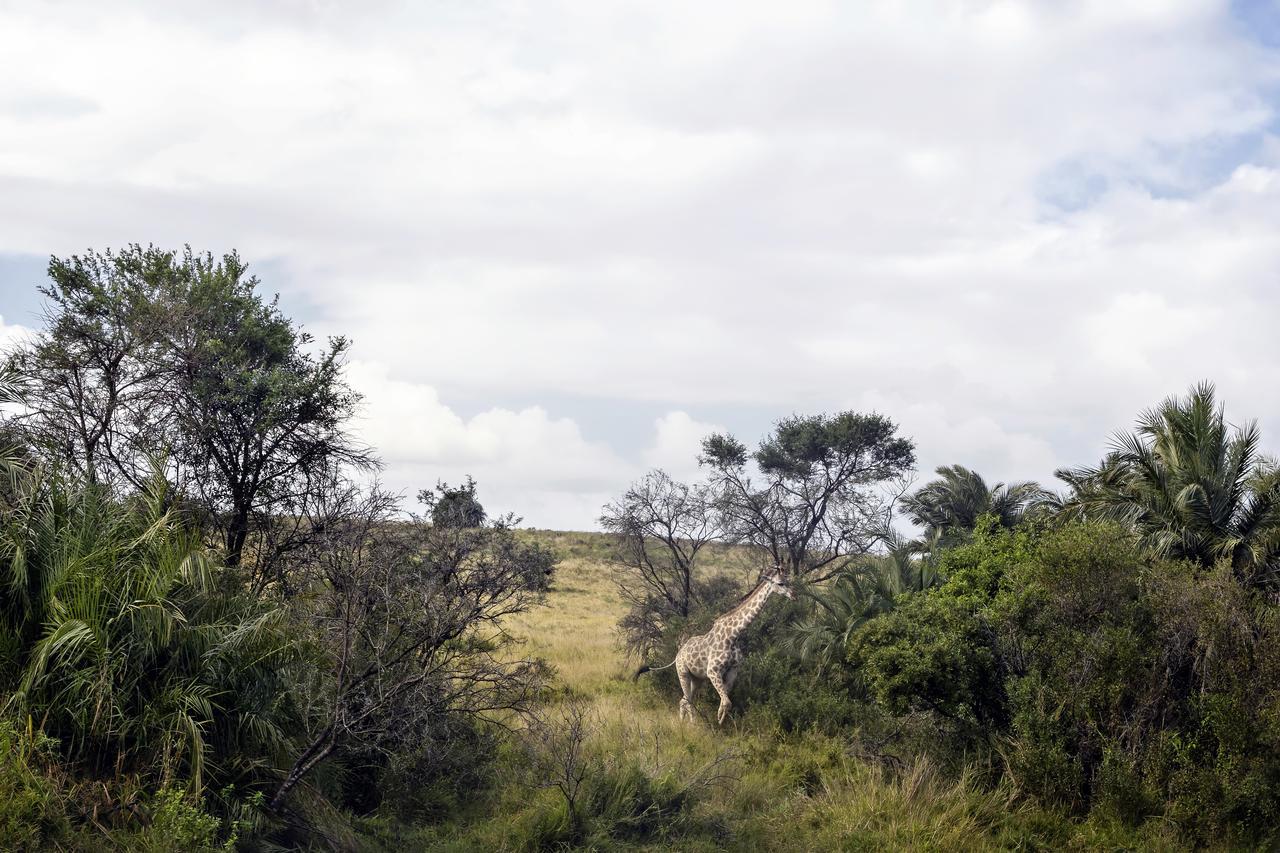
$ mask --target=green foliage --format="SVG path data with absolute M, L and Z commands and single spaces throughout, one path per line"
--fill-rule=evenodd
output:
M 903 509 L 909 519 L 924 530 L 922 542 L 931 551 L 943 550 L 968 540 L 982 516 L 990 516 L 1002 527 L 1012 529 L 1030 513 L 1046 505 L 1050 496 L 1034 482 L 1000 483 L 990 488 L 978 473 L 959 465 L 937 467 L 939 479 L 931 482 L 903 500 Z
M 1006 715 L 997 668 L 997 659 L 987 627 L 979 617 L 938 596 L 918 594 L 909 595 L 890 616 L 874 621 L 856 635 L 850 650 L 850 663 L 860 675 L 870 694 L 896 715 L 919 710 L 934 711 L 946 719 L 964 725 L 985 725 Z
M 37 730 L 24 731 L 7 720 L 0 720 L 0 850 L 31 850 L 54 847 L 65 843 L 70 833 L 70 825 L 66 814 L 62 790 L 45 768 L 56 766 L 56 742 Z
M 445 716 L 432 720 L 430 730 L 411 731 L 398 748 L 387 750 L 357 743 L 335 754 L 334 800 L 357 815 L 381 814 L 406 822 L 436 823 L 460 811 L 465 803 L 493 781 L 493 764 L 498 744 L 496 734 L 475 721 Z
M 866 625 L 851 641 L 849 659 L 870 694 L 892 712 L 934 711 L 945 724 L 998 752 L 1005 776 L 1018 790 L 1047 805 L 1078 813 L 1090 812 L 1135 825 L 1156 814 L 1174 822 L 1193 838 L 1206 839 L 1224 830 L 1249 839 L 1280 819 L 1280 618 L 1276 607 L 1236 584 L 1228 564 L 1207 571 L 1149 556 L 1137 536 L 1120 526 L 1094 523 L 1066 525 L 1054 530 L 1010 532 L 980 525 L 973 542 L 945 553 L 947 582 L 933 591 L 905 596 L 895 611 Z
M 108 849 L 124 849 L 146 853 L 212 853 L 236 850 L 239 827 L 224 830 L 226 822 L 204 810 L 201 801 L 177 788 L 164 788 L 137 801 L 132 809 L 104 808 L 100 818 L 110 824 L 108 813 L 145 814 L 145 821 L 109 831 L 100 821 L 90 826 L 76 826 L 69 813 L 82 810 L 95 799 L 100 785 L 81 786 L 60 768 L 61 755 L 58 742 L 30 724 L 22 726 L 0 719 L 0 849 L 13 851 L 58 850 L 97 851 Z
M 891 509 L 886 499 L 872 488 L 874 484 L 900 477 L 914 465 L 914 446 L 910 439 L 896 436 L 897 426 L 882 415 L 843 412 L 832 415 L 794 416 L 779 421 L 753 455 L 732 435 L 711 435 L 704 440 L 699 461 L 708 468 L 719 527 L 730 539 L 759 547 L 788 577 L 818 580 L 830 577 L 884 536 Z M 756 482 L 745 466 L 752 459 L 762 478 Z
M 418 501 L 428 507 L 432 524 L 438 527 L 476 528 L 484 524 L 486 517 L 485 511 L 476 496 L 477 484 L 469 476 L 464 484 L 453 488 L 442 481 L 432 490 L 419 490 Z
M 188 785 L 196 793 L 207 785 L 252 784 L 277 754 L 290 725 L 284 667 L 296 657 L 294 644 L 280 629 L 280 614 L 221 587 L 219 574 L 167 504 L 162 483 L 126 504 L 111 499 L 102 488 L 38 472 L 24 479 L 13 503 L 0 515 L 0 614 L 6 634 L 20 638 L 1 670 L 8 711 L 37 720 L 41 730 L 59 739 L 61 759 L 79 772 L 108 777 L 137 773 L 159 785 Z
M 868 715 L 875 711 L 857 700 L 842 667 L 820 668 L 815 661 L 801 661 L 789 649 L 777 644 L 758 648 L 745 660 L 734 691 L 734 704 L 742 709 L 744 719 L 754 724 L 775 725 L 783 733 L 813 731 L 834 734 L 868 725 Z
M 159 791 L 152 800 L 150 822 L 146 829 L 132 836 L 128 842 L 130 849 L 146 853 L 209 853 L 235 850 L 237 837 L 233 831 L 222 843 L 217 842 L 223 822 L 193 804 L 180 789 L 166 788 Z
M 775 473 L 790 477 L 807 477 L 814 467 L 836 464 L 845 459 L 863 457 L 864 463 L 879 474 L 873 479 L 882 479 L 908 467 L 914 462 L 913 443 L 908 439 L 896 437 L 896 425 L 882 415 L 844 412 L 831 416 L 793 416 L 780 421 L 771 437 L 762 442 L 753 459 L 765 474 Z
M 1116 435 L 1111 451 L 1099 466 L 1060 470 L 1057 475 L 1073 489 L 1063 506 L 1063 517 L 1118 521 L 1136 529 L 1146 550 L 1163 557 L 1193 560 L 1205 568 L 1226 559 L 1239 581 L 1273 591 L 1280 590 L 1280 466 L 1260 456 L 1260 432 L 1255 422 L 1230 430 L 1211 383 L 1196 385 L 1186 399 L 1170 398 L 1140 416 L 1136 433 Z
M 908 544 L 896 543 L 887 553 L 869 555 L 845 568 L 829 584 L 810 588 L 807 592 L 813 606 L 807 616 L 798 620 L 783 638 L 784 646 L 796 652 L 802 660 L 815 662 L 819 670 L 825 672 L 842 659 L 854 633 L 867 622 L 894 609 L 898 597 L 906 592 L 923 590 L 934 585 L 939 579 L 933 557 L 922 557 Z
M 334 337 L 322 348 L 260 292 L 244 261 L 233 252 L 219 259 L 187 249 L 179 253 L 134 244 L 122 250 L 51 259 L 46 295 L 47 333 L 8 353 L 10 366 L 22 377 L 31 410 L 14 419 L 26 441 L 52 463 L 122 492 L 143 489 L 157 460 L 166 460 L 166 475 L 225 547 L 227 563 L 238 565 L 253 533 L 268 541 L 253 555 L 262 574 L 281 549 L 278 515 L 303 515 L 336 465 L 370 466 L 371 458 L 344 431 L 360 400 L 341 376 L 349 341 Z
M 973 734 L 973 726 L 1001 725 L 1009 713 L 1000 676 L 1003 666 L 992 625 L 979 610 L 996 592 L 1003 576 L 1028 553 L 1029 539 L 1026 531 L 1012 532 L 988 522 L 979 524 L 972 543 L 943 553 L 938 572 L 948 580 L 935 590 L 901 595 L 893 612 L 869 623 L 851 639 L 848 661 L 870 694 L 897 715 L 919 710 L 935 712 L 958 727 L 961 734 Z

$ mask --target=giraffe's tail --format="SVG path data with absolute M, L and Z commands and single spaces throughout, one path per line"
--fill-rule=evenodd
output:
M 677 662 L 674 660 L 666 665 L 656 667 L 645 665 L 640 667 L 639 669 L 633 677 L 633 680 L 638 680 L 640 676 L 647 672 L 665 669 L 672 666 Z

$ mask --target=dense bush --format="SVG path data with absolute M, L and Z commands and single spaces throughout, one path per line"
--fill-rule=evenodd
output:
M 127 501 L 113 499 L 103 488 L 38 471 L 23 474 L 0 517 L 0 618 L 8 643 L 0 670 L 0 695 L 12 716 L 34 719 L 42 733 L 56 739 L 64 766 L 88 777 L 111 780 L 133 775 L 153 786 L 189 786 L 193 794 L 233 785 L 245 792 L 262 783 L 292 724 L 284 678 L 296 648 L 280 627 L 280 613 L 230 590 L 167 502 L 162 482 Z
M 56 741 L 34 730 L 27 734 L 8 720 L 0 720 L 0 850 L 31 850 L 64 844 L 71 831 L 61 791 L 50 771 L 57 762 Z
M 1201 839 L 1223 828 L 1249 837 L 1277 824 L 1280 807 L 1280 611 L 1234 581 L 1229 564 L 1212 569 L 1147 556 L 1132 533 L 1116 525 L 1071 524 L 1055 530 L 1009 532 L 985 526 L 971 544 L 947 552 L 943 565 L 949 581 L 934 591 L 909 595 L 894 612 L 864 627 L 850 644 L 849 662 L 871 695 L 895 713 L 930 712 L 952 731 L 993 747 L 1014 787 L 1046 803 L 1082 813 L 1093 809 L 1134 823 L 1159 813 Z
M 116 848 L 145 853 L 206 853 L 234 851 L 242 823 L 218 817 L 205 810 L 202 800 L 176 788 L 162 788 L 154 793 L 140 792 L 126 804 L 103 802 L 101 784 L 79 782 L 61 767 L 59 744 L 28 722 L 25 727 L 8 720 L 0 720 L 0 850 L 13 851 L 57 850 L 96 851 L 107 849 L 109 840 Z M 114 823 L 110 816 L 118 811 L 142 818 L 105 834 L 101 826 Z M 94 817 L 86 823 L 85 812 Z
M 339 772 L 335 774 L 333 799 L 357 815 L 383 814 L 404 822 L 435 822 L 455 813 L 492 779 L 492 761 L 498 743 L 495 734 L 472 719 L 450 716 L 432 718 L 430 726 L 420 724 L 392 748 L 379 748 L 365 744 L 355 744 L 341 750 L 333 758 Z

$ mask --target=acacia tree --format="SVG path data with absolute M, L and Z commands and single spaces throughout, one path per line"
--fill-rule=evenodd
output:
M 349 341 L 337 337 L 321 347 L 258 291 L 258 281 L 235 252 L 221 257 L 131 245 L 124 250 L 51 260 L 46 288 L 47 335 L 11 352 L 11 365 L 26 378 L 29 413 L 18 421 L 23 438 L 45 455 L 95 481 L 137 490 L 159 460 L 179 493 L 199 513 L 207 533 L 223 547 L 228 565 L 240 565 L 251 536 L 260 535 L 252 554 L 255 586 L 260 589 L 281 553 L 297 546 L 307 531 L 295 524 L 337 467 L 373 467 L 372 456 L 354 442 L 344 429 L 360 400 L 341 375 Z
M 45 298 L 45 334 L 8 354 L 10 369 L 22 379 L 30 410 L 15 420 L 33 448 L 94 483 L 122 484 L 141 489 L 168 441 L 169 409 L 164 403 L 168 376 L 157 353 L 162 341 L 156 307 L 184 270 L 173 265 L 171 256 L 135 246 L 119 251 L 51 259 L 48 269 L 49 282 L 39 289 Z
M 391 751 L 408 749 L 405 737 L 449 730 L 448 720 L 479 719 L 498 710 L 527 710 L 545 676 L 542 664 L 513 655 L 503 621 L 542 600 L 555 562 L 548 549 L 518 542 L 513 531 L 518 520 L 508 515 L 474 528 L 439 527 L 420 518 L 396 519 L 396 499 L 376 489 L 365 493 L 350 487 L 333 490 L 318 533 L 293 555 L 307 589 L 295 611 L 303 633 L 314 638 L 321 659 L 303 699 L 308 728 L 300 739 L 303 745 L 272 799 L 273 809 L 284 809 L 291 791 L 322 762 L 344 747 Z
M 175 376 L 173 407 L 180 437 L 175 450 L 205 511 L 221 534 L 229 566 L 239 565 L 251 532 L 268 528 L 275 517 L 301 515 L 307 501 L 315 499 L 314 485 L 327 483 L 335 466 L 373 467 L 372 457 L 345 432 L 360 400 L 341 375 L 349 340 L 332 337 L 316 356 L 308 351 L 314 339 L 281 313 L 275 300 L 268 302 L 257 292 L 258 281 L 233 253 L 215 264 L 210 257 L 188 258 L 198 274 L 172 312 L 167 346 Z M 276 555 L 270 551 L 257 553 L 256 575 L 261 577 Z
M 789 576 L 817 581 L 832 577 L 888 535 L 894 501 L 903 488 L 900 481 L 895 495 L 886 495 L 883 487 L 901 479 L 914 465 L 913 442 L 896 435 L 897 425 L 882 415 L 844 412 L 835 415 L 793 416 L 780 421 L 753 454 L 732 435 L 712 435 L 704 441 L 700 462 L 709 468 L 719 522 L 731 538 L 760 547 Z M 758 479 L 749 472 L 749 462 L 757 469 Z
M 644 655 L 659 641 L 670 618 L 686 619 L 703 590 L 694 570 L 700 550 L 721 535 L 711 503 L 709 488 L 702 484 L 688 485 L 675 480 L 661 470 L 654 470 L 632 486 L 616 501 L 606 505 L 599 520 L 604 530 L 614 536 L 616 548 L 617 588 L 631 609 L 620 625 L 630 651 Z

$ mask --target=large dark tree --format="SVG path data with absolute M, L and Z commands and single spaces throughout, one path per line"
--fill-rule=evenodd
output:
M 1274 591 L 1280 588 L 1280 465 L 1260 455 L 1260 432 L 1255 422 L 1229 427 L 1211 384 L 1197 384 L 1186 398 L 1170 398 L 1140 416 L 1136 432 L 1116 435 L 1110 452 L 1098 466 L 1059 470 L 1056 475 L 1071 487 L 1061 510 L 1067 518 L 1119 521 L 1136 529 L 1144 546 L 1160 556 L 1189 559 L 1207 566 L 1226 559 L 1240 582 Z
M 141 487 L 171 438 L 167 388 L 173 374 L 162 355 L 164 307 L 182 287 L 177 280 L 186 272 L 169 254 L 133 246 L 121 251 L 51 259 L 48 269 L 49 282 L 39 289 L 45 298 L 45 334 L 10 352 L 10 368 L 23 379 L 30 409 L 19 421 L 28 444 L 92 482 Z
M 912 441 L 897 435 L 896 424 L 881 415 L 845 412 L 834 415 L 795 416 L 781 420 L 753 454 L 732 435 L 712 435 L 704 441 L 701 462 L 710 469 L 716 504 L 722 526 L 731 537 L 756 545 L 791 576 L 820 580 L 836 575 L 855 557 L 867 553 L 888 534 L 894 497 L 884 489 L 911 469 L 915 461 Z M 752 464 L 759 476 L 751 475 Z
M 458 527 L 469 528 L 482 526 L 486 519 L 486 513 L 477 497 L 477 484 L 469 475 L 465 483 L 455 487 L 440 481 L 434 490 L 419 490 L 418 500 L 427 507 L 432 523 L 441 527 Z
M 241 563 L 251 536 L 261 534 L 253 553 L 256 579 L 263 580 L 280 552 L 298 544 L 291 522 L 303 516 L 317 484 L 329 483 L 334 467 L 372 465 L 370 456 L 344 430 L 360 399 L 342 378 L 342 367 L 349 343 L 340 337 L 319 345 L 259 292 L 259 282 L 234 252 L 219 259 L 185 250 L 182 254 L 134 245 L 120 251 L 51 260 L 46 295 L 47 334 L 11 353 L 11 365 L 25 378 L 30 412 L 20 423 L 26 440 L 47 456 L 95 481 L 121 488 L 139 488 L 158 463 L 198 514 L 233 566 Z
M 314 484 L 323 482 L 334 465 L 369 466 L 370 458 L 345 431 L 360 398 L 344 381 L 341 368 L 350 343 L 344 338 L 332 338 L 313 355 L 314 340 L 257 291 L 258 282 L 234 253 L 215 264 L 210 257 L 184 259 L 197 273 L 170 317 L 166 354 L 174 371 L 174 412 L 179 436 L 175 451 L 203 505 L 222 535 L 229 565 L 238 565 L 252 530 L 266 527 L 277 514 L 297 515 L 312 494 Z

